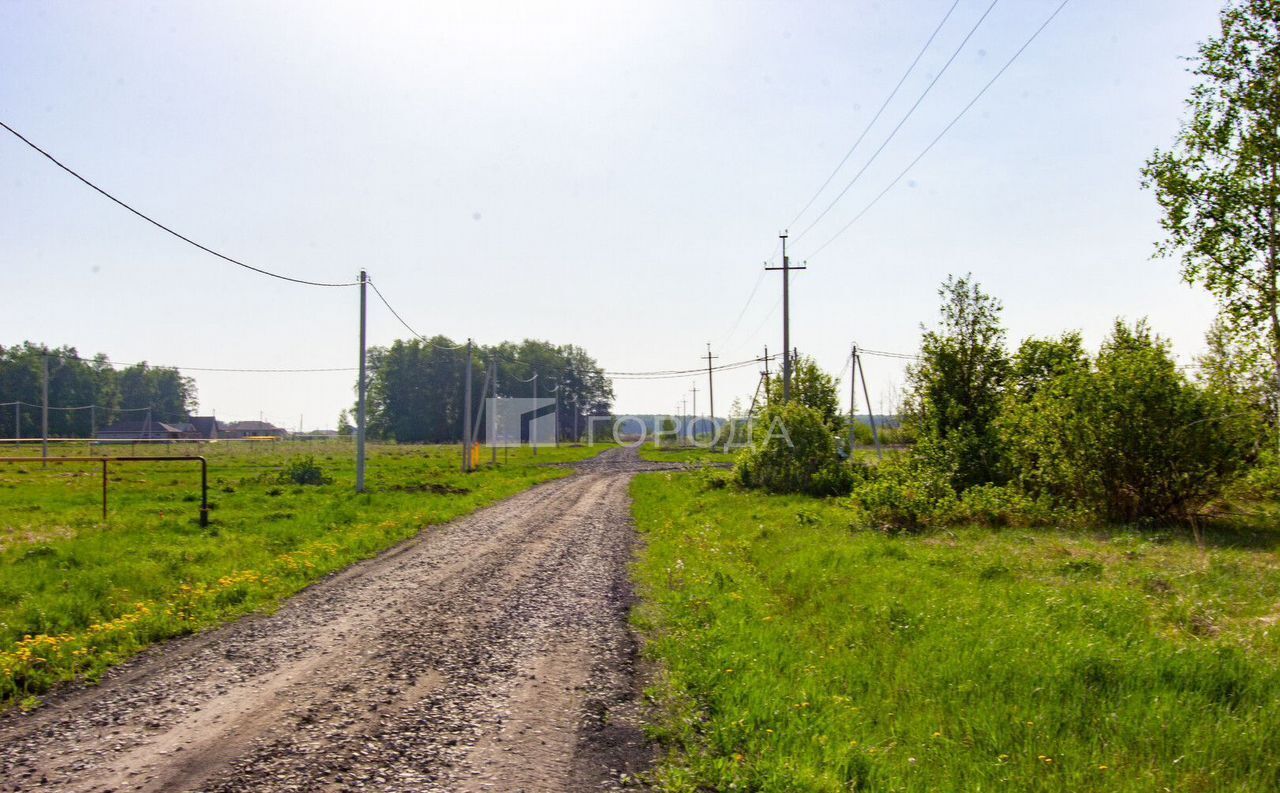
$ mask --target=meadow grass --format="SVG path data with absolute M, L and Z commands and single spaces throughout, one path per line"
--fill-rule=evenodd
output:
M 679 446 L 665 443 L 661 446 L 657 446 L 650 442 L 639 446 L 639 455 L 642 460 L 657 462 L 673 462 L 695 464 L 732 464 L 735 458 L 735 453 L 689 445 Z
M 665 790 L 848 791 L 1273 791 L 1280 788 L 1280 596 L 1275 529 L 1210 528 L 1203 552 L 1182 532 L 960 529 L 920 535 L 891 536 L 861 527 L 859 516 L 842 501 L 776 496 L 709 486 L 712 476 L 682 474 L 643 474 L 633 482 L 634 512 L 644 545 L 635 569 L 642 600 L 633 617 L 661 671 L 651 692 L 658 714 L 653 731 L 667 749 L 653 776 Z
M 104 524 L 100 511 L 101 468 L 93 463 L 40 464 L 36 448 L 31 462 L 0 464 L 0 706 L 37 704 L 35 697 L 60 682 L 79 677 L 90 679 L 156 641 L 186 634 L 250 612 L 269 610 L 318 578 L 374 555 L 430 526 L 448 521 L 538 484 L 571 473 L 563 464 L 598 454 L 605 446 L 542 448 L 536 457 L 526 448 L 498 452 L 499 465 L 491 468 L 489 449 L 483 450 L 480 471 L 461 474 L 459 447 L 370 445 L 366 494 L 354 494 L 354 452 L 350 442 L 287 442 L 269 444 L 211 444 L 201 450 L 209 458 L 211 521 L 205 529 L 198 526 L 199 470 L 193 463 L 120 463 L 110 468 L 110 516 Z M 333 482 L 316 487 L 278 481 L 279 470 L 290 461 L 310 454 Z M 194 449 L 147 446 L 146 454 L 190 454 Z M 104 447 L 97 453 L 131 454 L 127 447 Z M 74 446 L 50 452 L 68 455 Z

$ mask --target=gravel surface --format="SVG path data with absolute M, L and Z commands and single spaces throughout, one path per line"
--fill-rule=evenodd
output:
M 432 529 L 378 557 L 334 575 L 290 600 L 275 615 L 246 618 L 222 628 L 160 646 L 109 673 L 99 687 L 66 687 L 35 712 L 0 715 L 0 790 L 119 791 L 129 790 L 288 791 L 344 790 L 429 791 L 593 791 L 617 789 L 651 759 L 640 729 L 636 642 L 625 622 L 632 597 L 627 572 L 635 541 L 629 513 L 628 484 L 633 472 L 674 467 L 642 463 L 631 449 L 617 449 L 581 465 L 573 476 L 545 484 L 463 519 Z

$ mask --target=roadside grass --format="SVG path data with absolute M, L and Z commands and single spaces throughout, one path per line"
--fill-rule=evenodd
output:
M 251 612 L 267 611 L 319 578 L 374 555 L 432 525 L 446 522 L 538 484 L 572 473 L 565 463 L 597 455 L 605 446 L 542 448 L 535 458 L 527 448 L 499 452 L 500 466 L 491 468 L 487 448 L 477 473 L 461 474 L 459 447 L 370 445 L 366 494 L 355 495 L 353 447 L 340 441 L 206 446 L 212 511 L 209 527 L 198 526 L 199 471 L 193 463 L 121 463 L 110 468 L 110 518 L 101 520 L 101 468 L 93 463 L 51 463 L 43 469 L 36 450 L 32 462 L 0 464 L 0 709 L 18 703 L 30 708 L 53 684 L 79 677 L 91 679 L 157 641 L 187 634 Z M 333 482 L 315 487 L 278 482 L 278 472 L 291 460 L 311 455 Z M 153 448 L 150 453 L 188 453 Z
M 1204 553 L 1182 532 L 963 529 L 900 537 L 860 528 L 857 514 L 842 501 L 776 496 L 712 486 L 706 474 L 639 475 L 633 482 L 634 514 L 645 545 L 634 570 L 643 598 L 633 617 L 661 671 L 652 692 L 659 716 L 653 730 L 668 750 L 653 775 L 664 790 L 849 791 L 1273 791 L 1280 788 L 1280 584 L 1277 529 L 1228 524 L 1208 531 Z
M 716 449 L 694 446 L 681 446 L 669 445 L 655 446 L 651 441 L 639 446 L 639 454 L 642 460 L 657 462 L 674 462 L 696 464 L 723 464 L 732 465 L 737 458 L 737 449 L 726 453 Z M 879 457 L 874 448 L 858 447 L 854 449 L 854 459 L 862 462 L 875 463 Z M 897 454 L 903 451 L 898 447 L 888 447 L 881 452 L 886 456 Z
M 696 446 L 679 446 L 667 444 L 656 446 L 652 442 L 643 444 L 639 448 L 639 455 L 642 460 L 654 462 L 672 462 L 694 464 L 732 464 L 736 455 L 732 452 L 728 453 L 718 450 Z

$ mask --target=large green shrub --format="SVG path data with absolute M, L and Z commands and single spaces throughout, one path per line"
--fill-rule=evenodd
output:
M 1184 520 L 1216 495 L 1252 458 L 1258 430 L 1255 413 L 1224 392 L 1198 387 L 1182 374 L 1171 357 L 1167 343 L 1152 334 L 1143 322 L 1131 327 L 1119 322 L 1091 365 L 1073 366 L 1041 384 L 1029 399 L 1008 399 L 999 423 L 1011 471 L 1020 485 L 1032 494 L 1048 494 L 1061 501 L 1087 508 L 1106 519 L 1127 523 Z
M 750 446 L 740 453 L 735 464 L 735 475 L 739 483 L 745 487 L 762 489 L 775 493 L 805 493 L 817 496 L 847 495 L 853 485 L 852 471 L 838 456 L 835 436 L 819 411 L 796 402 L 785 404 L 772 404 L 764 410 L 757 421 Z

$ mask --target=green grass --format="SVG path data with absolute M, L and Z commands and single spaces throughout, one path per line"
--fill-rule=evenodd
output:
M 120 463 L 111 467 L 109 520 L 101 521 L 101 468 L 95 463 L 0 463 L 0 708 L 20 701 L 27 705 L 54 684 L 80 676 L 91 679 L 155 641 L 186 634 L 250 612 L 268 610 L 322 576 L 376 554 L 434 524 L 446 522 L 545 481 L 570 474 L 569 467 L 553 465 L 594 456 L 605 447 L 569 447 L 499 451 L 500 466 L 491 468 L 487 448 L 478 473 L 461 474 L 459 447 L 370 445 L 366 494 L 355 495 L 353 447 L 347 442 L 301 442 L 270 444 L 214 444 L 201 450 L 209 459 L 211 522 L 205 529 L 198 525 L 199 470 L 194 463 Z M 275 481 L 286 461 L 311 454 L 334 482 L 319 486 L 301 486 Z M 150 448 L 147 454 L 192 453 L 187 447 Z M 50 454 L 85 454 L 68 446 Z M 130 454 L 127 446 L 105 451 Z
M 735 454 L 694 446 L 678 446 L 666 444 L 658 446 L 648 442 L 639 447 L 639 455 L 642 460 L 657 462 L 672 462 L 696 464 L 710 463 L 715 464 L 733 464 Z
M 856 527 L 854 513 L 838 502 L 709 488 L 704 474 L 647 474 L 633 481 L 634 512 L 646 546 L 635 569 L 643 601 L 633 616 L 662 672 L 653 690 L 660 716 L 654 729 L 669 751 L 653 773 L 666 790 L 848 791 L 1272 791 L 1280 788 L 1280 594 L 1275 531 L 1211 530 L 1203 554 L 1183 533 L 975 529 L 894 537 Z

